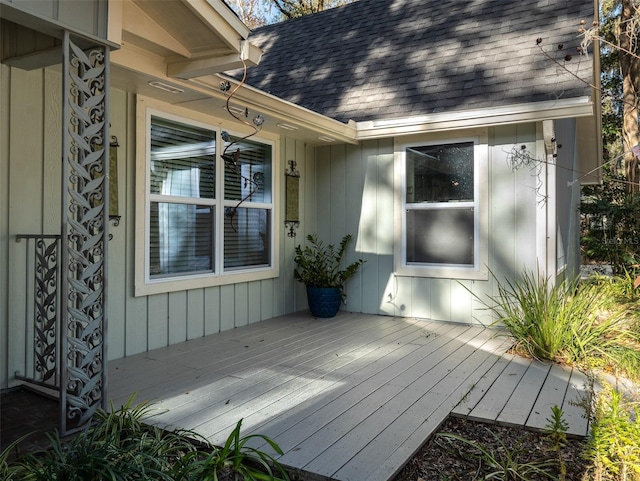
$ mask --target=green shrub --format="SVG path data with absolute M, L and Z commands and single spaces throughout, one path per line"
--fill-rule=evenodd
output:
M 12 453 L 17 452 L 18 447 L 28 436 L 27 434 L 8 445 L 0 454 L 0 480 L 7 481 L 19 480 L 24 479 L 22 466 L 18 463 L 11 463 L 9 460 Z
M 240 420 L 227 439 L 223 447 L 214 449 L 209 452 L 197 451 L 186 454 L 176 465 L 174 472 L 176 481 L 217 481 L 221 474 L 248 481 L 277 480 L 289 480 L 288 476 L 285 470 L 271 455 L 247 445 L 249 441 L 256 438 L 266 442 L 277 454 L 282 455 L 282 451 L 274 441 L 263 435 L 257 434 L 245 436 L 240 435 L 242 420 Z
M 553 283 L 548 279 L 526 271 L 519 280 L 499 282 L 496 278 L 498 295 L 490 297 L 488 301 L 479 299 L 496 314 L 499 323 L 503 323 L 515 340 L 517 349 L 535 358 L 575 364 L 587 369 L 596 367 L 622 371 L 636 378 L 640 376 L 640 355 L 637 333 L 631 326 L 626 308 L 617 308 L 610 303 L 597 283 L 581 283 L 576 279 Z
M 607 308 L 622 309 L 626 309 L 628 315 L 633 318 L 639 318 L 640 294 L 640 287 L 635 286 L 636 279 L 640 274 L 640 269 L 636 268 L 631 270 L 623 269 L 621 273 L 612 276 L 596 275 L 588 279 L 588 283 L 596 284 L 606 301 Z
M 144 479 L 149 480 L 171 480 L 167 473 L 175 460 L 194 447 L 186 437 L 142 423 L 142 418 L 149 412 L 149 405 L 143 404 L 132 407 L 132 397 L 122 408 L 108 412 L 97 411 L 93 423 L 69 440 L 62 440 L 57 432 L 49 435 L 49 450 L 28 454 L 20 458 L 12 467 L 20 474 L 16 479 L 39 481 L 87 481 Z
M 640 196 L 628 192 L 624 176 L 616 174 L 609 166 L 605 166 L 603 171 L 604 180 L 601 184 L 584 186 L 581 207 L 582 221 L 581 243 L 582 253 L 585 260 L 610 264 L 616 273 L 623 272 L 623 266 L 636 264 L 640 263 Z

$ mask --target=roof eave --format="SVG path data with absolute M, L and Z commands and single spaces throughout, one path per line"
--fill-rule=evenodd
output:
M 239 103 L 283 123 L 294 124 L 315 133 L 315 138 L 308 140 L 316 142 L 318 138 L 325 137 L 325 142 L 334 143 L 341 143 L 357 144 L 355 122 L 344 123 L 321 114 L 315 112 L 246 84 L 242 84 L 242 88 L 237 90 L 234 96 L 234 103 Z M 231 84 L 233 91 L 239 83 L 237 79 L 222 74 L 191 79 L 191 82 L 214 91 L 218 88 L 220 79 L 228 80 Z
M 440 113 L 388 120 L 383 119 L 356 123 L 356 137 L 358 141 L 403 135 L 494 126 L 517 123 L 532 122 L 553 119 L 586 117 L 595 115 L 596 109 L 591 97 L 585 97 L 519 104 L 479 109 Z

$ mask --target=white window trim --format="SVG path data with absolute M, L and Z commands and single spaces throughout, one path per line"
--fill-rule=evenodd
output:
M 482 280 L 488 279 L 488 214 L 489 210 L 488 187 L 488 135 L 486 129 L 425 136 L 415 136 L 396 139 L 394 147 L 394 238 L 394 268 L 397 276 Z M 406 264 L 406 211 L 405 207 L 406 191 L 406 148 L 413 147 L 457 143 L 474 141 L 474 266 L 430 264 Z M 438 208 L 447 208 L 439 205 Z M 459 203 L 454 207 L 460 207 Z
M 280 219 L 279 196 L 280 186 L 279 163 L 279 137 L 262 131 L 254 139 L 272 146 L 272 221 L 271 266 L 244 269 L 240 272 L 236 271 L 227 272 L 221 271 L 222 263 L 220 248 L 215 249 L 215 257 L 216 273 L 208 273 L 151 279 L 149 273 L 149 250 L 148 246 L 149 228 L 149 211 L 150 199 L 154 198 L 150 192 L 150 143 L 149 130 L 151 115 L 208 129 L 217 133 L 217 138 L 220 143 L 220 131 L 225 130 L 232 135 L 244 136 L 248 134 L 245 127 L 229 118 L 219 118 L 161 102 L 147 97 L 138 96 L 136 103 L 136 186 L 135 199 L 136 203 L 135 230 L 135 296 L 141 296 L 209 287 L 274 278 L 279 276 L 279 231 Z M 218 212 L 224 204 L 224 199 L 217 199 Z M 202 203 L 210 204 L 206 198 Z M 215 192 L 221 192 L 220 185 Z

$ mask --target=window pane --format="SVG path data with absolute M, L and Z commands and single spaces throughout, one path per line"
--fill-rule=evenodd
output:
M 463 209 L 408 210 L 406 214 L 407 240 L 406 263 L 414 263 L 468 265 L 474 265 L 474 212 L 472 208 Z
M 214 268 L 213 243 L 213 229 L 214 211 L 211 206 L 192 205 L 172 203 L 150 202 L 150 277 L 159 277 L 178 274 L 189 274 L 203 272 L 212 272 Z
M 228 207 L 225 211 L 224 244 L 224 270 L 246 267 L 266 266 L 270 265 L 271 211 L 264 209 L 236 208 Z
M 435 145 L 406 148 L 406 203 L 412 203 L 470 201 L 474 201 L 474 142 L 466 142 L 442 145 Z
M 180 196 L 215 199 L 215 132 L 200 128 L 186 125 L 160 118 L 152 117 L 151 122 L 151 193 L 163 195 Z
M 248 140 L 241 140 L 231 136 L 231 143 L 225 142 L 225 153 L 223 158 L 225 167 L 225 200 L 231 200 L 266 203 L 271 203 L 271 189 L 272 177 L 271 168 L 272 150 L 270 145 Z

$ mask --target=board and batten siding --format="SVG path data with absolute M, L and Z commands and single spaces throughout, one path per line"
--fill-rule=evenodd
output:
M 563 119 L 556 122 L 555 127 L 555 132 L 558 143 L 561 147 L 557 149 L 556 196 L 556 213 L 558 221 L 557 242 L 557 270 L 560 274 L 564 269 L 568 278 L 579 276 L 581 255 L 579 248 L 580 244 L 580 216 L 575 214 L 580 211 L 581 191 L 581 180 L 589 175 L 580 176 L 577 136 L 576 132 L 577 126 L 575 119 Z
M 8 387 L 8 380 L 17 369 L 24 373 L 24 347 L 26 334 L 23 320 L 25 316 L 25 301 L 24 297 L 26 278 L 24 253 L 26 242 L 16 243 L 16 234 L 60 234 L 60 168 L 61 136 L 59 126 L 55 135 L 53 124 L 60 126 L 61 112 L 61 86 L 60 75 L 48 70 L 23 71 L 0 64 L 0 178 L 2 183 L 0 187 L 0 308 L 0 388 Z
M 109 223 L 109 231 L 112 237 L 108 244 L 108 359 L 114 359 L 177 343 L 292 312 L 304 301 L 293 279 L 294 249 L 302 236 L 288 237 L 283 225 L 274 226 L 280 233 L 280 278 L 138 297 L 134 297 L 134 237 L 139 230 L 135 224 L 135 94 L 112 88 L 110 92 L 110 134 L 118 139 L 118 193 L 120 224 Z M 27 71 L 0 65 L 0 389 L 14 386 L 13 373 L 24 370 L 25 309 L 24 288 L 25 283 L 24 242 L 16 243 L 16 234 L 60 234 L 61 176 L 61 75 L 51 68 Z M 302 177 L 301 190 L 313 191 L 312 179 L 305 171 L 313 166 L 314 150 L 299 140 L 283 138 L 280 143 L 279 162 L 281 175 L 285 172 L 287 160 L 295 160 Z M 276 208 L 284 212 L 284 197 L 280 194 Z M 301 212 L 307 212 L 312 208 L 301 199 Z
M 359 258 L 367 260 L 358 274 L 348 282 L 346 310 L 383 315 L 424 318 L 467 323 L 492 322 L 492 317 L 475 295 L 483 299 L 496 294 L 496 283 L 490 274 L 489 280 L 465 280 L 402 276 L 395 274 L 393 257 L 395 221 L 394 214 L 394 138 L 362 142 L 360 146 L 325 146 L 317 148 L 314 161 L 306 166 L 307 175 L 311 173 L 315 181 L 304 192 L 305 215 L 300 230 L 305 235 L 316 231 L 325 242 L 338 244 L 344 234 L 352 234 L 354 242 L 346 259 L 347 263 Z M 491 271 L 498 279 L 515 276 L 524 269 L 536 271 L 536 215 L 542 199 L 539 165 L 514 169 L 507 159 L 512 149 L 526 147 L 532 158 L 537 158 L 543 145 L 535 123 L 488 128 L 488 214 L 489 250 L 487 262 Z M 438 135 L 431 135 L 424 140 L 438 140 Z
M 135 178 L 136 158 L 135 137 L 135 95 L 112 88 L 111 97 L 111 114 L 112 134 L 117 136 L 120 146 L 118 151 L 119 203 L 123 218 L 118 226 L 109 226 L 113 238 L 109 244 L 109 358 L 114 359 L 185 341 L 293 312 L 294 302 L 293 258 L 296 238 L 287 237 L 284 225 L 275 225 L 274 229 L 280 229 L 279 258 L 281 276 L 277 278 L 134 297 L 135 235 L 141 231 L 135 224 Z M 293 139 L 282 138 L 277 158 L 280 164 L 279 172 L 284 173 L 288 159 L 297 160 L 299 169 L 305 165 L 304 158 L 314 154 L 304 143 Z M 282 193 L 276 197 L 277 209 L 284 210 L 284 199 Z
M 9 164 L 9 135 L 10 108 L 11 102 L 9 85 L 11 77 L 9 68 L 0 63 L 0 389 L 7 387 L 9 370 L 8 337 L 9 329 L 8 320 L 9 270 L 8 266 L 9 260 Z
M 353 236 L 346 262 L 361 258 L 367 261 L 357 275 L 348 282 L 346 310 L 374 314 L 423 318 L 468 323 L 492 321 L 490 315 L 471 293 L 483 296 L 495 294 L 495 282 L 400 276 L 394 274 L 394 201 L 394 148 L 399 139 L 368 140 L 356 145 L 326 145 L 315 148 L 293 138 L 281 137 L 279 144 L 279 175 L 283 176 L 293 159 L 300 174 L 300 225 L 291 238 L 283 225 L 273 226 L 279 230 L 279 278 L 134 297 L 135 237 L 140 231 L 135 224 L 136 182 L 136 97 L 131 93 L 112 88 L 110 100 L 111 135 L 118 137 L 118 197 L 121 221 L 108 227 L 113 239 L 108 243 L 108 353 L 112 360 L 308 308 L 304 288 L 293 279 L 295 247 L 305 242 L 306 236 L 316 232 L 323 241 L 338 244 L 346 233 Z M 0 65 L 0 389 L 13 386 L 13 373 L 23 369 L 25 269 L 19 258 L 25 243 L 15 243 L 16 234 L 59 234 L 60 227 L 61 74 L 52 69 L 25 71 Z M 487 129 L 488 147 L 488 265 L 497 278 L 516 275 L 524 268 L 535 270 L 540 209 L 544 209 L 537 168 L 512 168 L 508 162 L 509 152 L 524 145 L 535 159 L 544 151 L 539 125 L 524 124 Z M 284 181 L 276 201 L 284 220 Z M 435 134 L 424 139 L 439 139 Z

